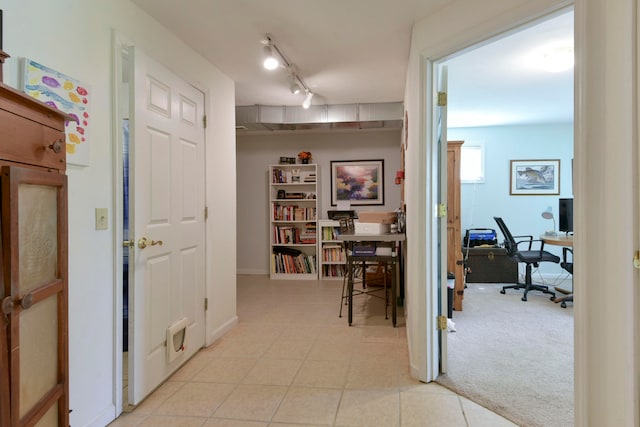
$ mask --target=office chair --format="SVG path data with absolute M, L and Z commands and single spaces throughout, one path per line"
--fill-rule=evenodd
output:
M 561 268 L 573 275 L 573 250 L 568 247 L 563 247 L 563 257 L 560 263 Z M 558 298 L 554 298 L 554 302 L 558 303 L 559 301 L 562 308 L 567 308 L 566 302 L 573 302 L 573 292 Z
M 535 290 L 552 295 L 551 300 L 555 301 L 555 293 L 549 290 L 547 285 L 532 284 L 532 267 L 538 267 L 540 262 L 548 262 L 559 263 L 560 259 L 559 257 L 547 251 L 544 251 L 544 243 L 540 240 L 534 240 L 532 236 L 513 236 L 509 230 L 501 217 L 493 217 L 504 236 L 504 246 L 507 252 L 508 257 L 517 262 L 521 262 L 526 264 L 525 273 L 525 284 L 519 283 L 514 285 L 504 286 L 500 292 L 501 294 L 505 294 L 507 289 L 517 289 L 524 288 L 524 294 L 521 301 L 527 301 L 527 295 L 529 291 Z M 526 250 L 519 250 L 519 244 L 526 244 Z M 539 242 L 539 249 L 533 249 L 534 242 Z M 516 241 L 515 238 L 525 238 L 525 240 Z

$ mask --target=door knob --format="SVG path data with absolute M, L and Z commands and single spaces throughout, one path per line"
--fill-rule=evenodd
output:
M 163 241 L 161 240 L 156 241 L 154 240 L 150 240 L 145 237 L 143 237 L 138 240 L 138 246 L 141 250 L 142 249 L 146 248 L 148 246 L 163 245 Z
M 15 303 L 12 296 L 6 296 L 2 301 L 0 306 L 1 310 L 4 315 L 8 315 L 12 313 L 14 309 L 15 305 Z

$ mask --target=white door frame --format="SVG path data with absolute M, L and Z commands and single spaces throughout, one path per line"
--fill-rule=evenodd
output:
M 431 179 L 430 186 L 426 185 L 421 195 L 426 195 L 418 202 L 426 204 L 424 213 L 418 212 L 418 222 L 426 221 L 424 232 L 426 241 L 423 247 L 427 248 L 425 267 L 420 273 L 424 275 L 424 280 L 418 280 L 426 285 L 426 295 L 424 295 L 425 319 L 418 319 L 417 329 L 425 328 L 426 340 L 425 346 L 426 356 L 424 371 L 422 366 L 414 367 L 414 376 L 422 380 L 429 381 L 436 380 L 440 372 L 440 352 L 436 319 L 438 315 L 439 303 L 438 295 L 441 290 L 440 253 L 446 258 L 446 243 L 440 246 L 437 241 L 439 223 L 436 211 L 439 202 L 438 195 L 441 185 L 447 181 L 440 174 L 440 168 L 446 175 L 446 160 L 444 165 L 438 165 L 439 160 L 437 122 L 437 107 L 438 76 L 437 67 L 446 60 L 491 38 L 491 37 L 469 41 L 466 46 L 450 47 L 434 55 L 421 54 L 420 94 L 424 97 L 421 102 L 424 113 L 419 131 L 418 141 L 424 141 L 424 144 L 418 143 L 418 158 L 422 160 L 418 165 L 418 176 L 424 176 L 427 180 Z M 535 22 L 558 13 L 564 13 L 567 9 L 566 5 L 539 16 L 532 16 L 530 22 Z M 491 35 L 493 37 L 519 30 L 525 23 L 519 22 L 501 32 Z M 446 371 L 447 362 L 442 360 L 442 365 Z M 421 232 L 419 226 L 416 231 Z
M 114 364 L 113 381 L 114 385 L 113 398 L 115 409 L 115 418 L 123 412 L 123 347 L 122 343 L 123 335 L 123 321 L 122 317 L 123 305 L 122 291 L 123 285 L 123 268 L 122 261 L 124 253 L 123 242 L 124 238 L 123 233 L 123 166 L 122 162 L 123 154 L 122 150 L 123 142 L 121 125 L 125 115 L 122 106 L 128 106 L 128 89 L 124 89 L 123 85 L 124 75 L 123 70 L 125 66 L 123 56 L 126 52 L 126 48 L 132 44 L 114 30 L 112 34 L 113 76 L 113 108 L 112 115 L 115 119 L 112 125 L 113 145 L 113 169 L 112 173 L 114 193 L 112 210 L 114 227 L 113 237 L 114 257 L 113 261 L 114 267 L 114 311 L 113 315 L 114 333 Z

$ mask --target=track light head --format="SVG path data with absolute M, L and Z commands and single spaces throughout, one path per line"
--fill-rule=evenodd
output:
M 273 53 L 272 49 L 270 45 L 268 45 L 264 47 L 264 52 L 265 58 L 263 64 L 264 68 L 268 70 L 274 70 L 279 67 L 279 62 L 277 58 L 273 55 Z
M 295 72 L 292 71 L 290 75 L 290 90 L 292 94 L 296 95 L 300 93 L 302 89 L 301 88 L 297 81 L 298 78 Z
M 306 96 L 305 99 L 302 104 L 302 106 L 305 110 L 306 109 L 310 108 L 312 99 L 314 94 L 310 91 L 307 88 L 306 92 Z

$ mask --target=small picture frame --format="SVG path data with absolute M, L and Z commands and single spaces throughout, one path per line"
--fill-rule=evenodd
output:
M 560 160 L 554 159 L 552 160 L 511 160 L 510 171 L 510 195 L 560 195 Z

